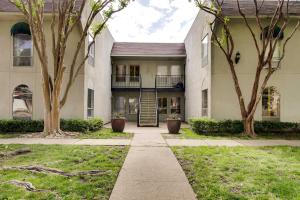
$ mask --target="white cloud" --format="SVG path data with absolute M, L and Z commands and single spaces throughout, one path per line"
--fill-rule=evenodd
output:
M 136 0 L 129 5 L 129 6 L 119 13 L 109 22 L 108 26 L 116 41 L 141 42 L 182 42 L 184 39 L 192 23 L 198 12 L 198 8 L 196 8 L 194 3 L 191 3 L 187 0 Z

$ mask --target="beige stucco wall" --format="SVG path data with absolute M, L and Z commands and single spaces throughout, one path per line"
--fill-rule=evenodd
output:
M 43 118 L 43 103 L 41 83 L 40 63 L 36 51 L 33 52 L 33 66 L 27 67 L 14 67 L 12 61 L 13 43 L 13 39 L 10 33 L 11 27 L 18 22 L 24 21 L 23 17 L 19 14 L 6 14 L 0 13 L 0 42 L 2 50 L 0 56 L 0 89 L 1 93 L 0 98 L 0 119 L 12 119 L 12 95 L 14 88 L 21 84 L 25 84 L 28 85 L 33 94 L 33 119 L 39 119 Z M 82 71 L 73 86 L 70 92 L 68 100 L 61 113 L 62 118 L 83 118 L 83 112 L 84 108 L 83 103 L 83 83 L 84 77 Z M 50 52 L 51 52 L 50 22 L 46 20 L 45 25 L 46 38 L 48 46 L 49 56 L 49 63 L 50 69 L 53 62 Z M 75 50 L 73 45 L 68 44 L 67 46 L 65 63 L 67 67 L 71 62 L 71 57 Z M 69 42 L 76 41 L 79 36 L 79 29 L 78 27 L 70 36 Z M 63 84 L 63 88 L 65 87 L 69 69 L 67 69 L 65 73 L 65 81 Z M 83 50 L 80 55 L 83 56 Z
M 300 30 L 298 30 L 293 39 L 289 43 L 286 50 L 286 56 L 283 61 L 280 68 L 271 78 L 267 86 L 275 86 L 280 94 L 280 121 L 300 121 L 300 108 L 299 104 L 300 100 L 300 93 L 297 88 L 300 84 L 300 59 L 299 55 L 300 39 Z M 233 83 L 225 57 L 219 49 L 215 46 L 213 46 L 212 51 L 212 113 L 212 117 L 218 119 L 240 119 L 240 111 Z M 236 66 L 237 73 L 240 81 L 241 88 L 247 103 L 249 100 L 251 90 L 254 79 L 257 60 L 257 56 L 255 47 L 249 32 L 242 23 L 244 23 L 239 19 L 234 19 L 231 23 L 232 28 L 231 28 L 237 51 L 241 52 L 241 60 Z M 262 105 L 260 101 L 255 117 L 256 120 L 261 120 Z M 285 32 L 285 38 L 287 38 L 293 26 L 289 26 Z M 252 21 L 251 25 L 254 25 L 254 21 Z M 257 35 L 259 36 L 259 31 L 257 31 Z
M 105 29 L 101 35 L 97 36 L 95 44 L 95 62 L 94 66 L 89 65 L 85 68 L 84 97 L 84 106 L 85 110 L 84 115 L 86 119 L 87 115 L 87 92 L 88 88 L 90 89 L 94 89 L 94 117 L 103 119 L 105 123 L 109 122 L 111 118 L 111 62 L 110 55 L 114 40 L 111 34 L 108 29 Z
M 161 65 L 163 66 L 167 66 L 168 68 L 168 75 L 171 75 L 171 69 L 170 69 L 172 65 L 179 65 L 181 68 L 181 74 L 184 75 L 184 69 L 185 59 L 181 58 L 179 59 L 175 59 L 175 60 L 171 58 L 168 59 L 164 58 L 158 59 L 160 58 L 143 58 L 137 59 L 131 58 L 125 59 L 119 58 L 115 58 L 112 63 L 113 69 L 113 74 L 116 74 L 116 65 L 126 65 L 126 74 L 128 74 L 129 76 L 130 65 L 139 65 L 140 67 L 140 72 L 142 79 L 142 87 L 145 88 L 154 88 L 155 86 L 155 77 L 157 74 L 157 67 Z
M 210 16 L 200 11 L 197 16 L 185 40 L 185 47 L 187 52 L 186 71 L 186 94 L 185 92 L 186 100 L 185 108 L 186 112 L 186 120 L 193 118 L 202 116 L 202 90 L 208 89 L 208 116 L 211 116 L 211 55 L 210 51 L 211 45 L 209 42 L 208 53 L 208 60 L 207 65 L 202 65 L 201 50 L 201 41 L 208 33 L 209 41 L 211 36 L 209 31 L 208 22 L 210 20 Z

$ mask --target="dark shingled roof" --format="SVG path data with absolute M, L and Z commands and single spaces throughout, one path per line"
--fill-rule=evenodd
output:
M 262 15 L 271 15 L 274 13 L 276 9 L 278 4 L 278 0 L 269 0 L 261 1 L 263 0 L 258 0 L 258 7 L 262 6 L 260 13 Z M 222 7 L 224 15 L 229 16 L 239 16 L 238 6 L 237 5 L 237 1 L 235 0 L 224 0 L 223 6 Z M 254 1 L 252 0 L 239 0 L 242 11 L 247 15 L 254 15 L 255 13 L 255 8 Z M 300 1 L 290 0 L 289 3 L 289 13 L 290 15 L 299 16 L 300 14 Z M 284 12 L 286 12 L 286 8 L 287 2 L 286 0 L 284 4 L 285 6 Z M 223 0 L 217 0 L 220 2 Z
M 19 10 L 11 3 L 7 0 L 0 0 L 0 12 L 19 12 Z M 45 0 L 45 12 L 52 12 L 52 0 Z M 77 2 L 76 0 L 76 6 L 79 10 L 82 0 L 78 0 Z
M 167 56 L 176 57 L 184 57 L 186 56 L 186 52 L 184 43 L 135 43 L 119 42 L 115 42 L 112 49 L 111 56 L 144 56 L 165 57 L 169 57 Z

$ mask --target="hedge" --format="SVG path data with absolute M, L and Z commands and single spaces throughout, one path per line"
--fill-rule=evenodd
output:
M 43 120 L 0 120 L 0 133 L 12 133 L 12 132 L 16 133 L 37 132 L 42 132 L 43 130 Z M 100 119 L 91 119 L 87 120 L 75 119 L 62 119 L 61 122 L 61 128 L 63 131 L 78 132 L 83 132 L 83 133 L 87 132 L 100 130 L 103 126 L 103 121 Z
M 243 132 L 244 130 L 243 126 L 243 122 L 240 120 L 220 120 L 222 121 L 212 119 L 204 118 L 200 118 L 196 119 L 191 119 L 189 122 L 193 131 L 199 134 L 213 134 L 220 135 L 235 134 L 239 134 Z M 289 133 L 300 133 L 300 123 L 287 122 L 265 121 L 255 121 L 254 126 L 256 133 L 261 134 L 268 134 Z

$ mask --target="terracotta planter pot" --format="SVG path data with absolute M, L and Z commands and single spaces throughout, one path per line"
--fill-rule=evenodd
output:
M 181 120 L 177 120 L 169 119 L 167 121 L 167 126 L 170 134 L 178 134 L 181 126 Z
M 125 127 L 125 119 L 112 119 L 111 121 L 111 125 L 114 132 L 123 132 L 123 131 Z

